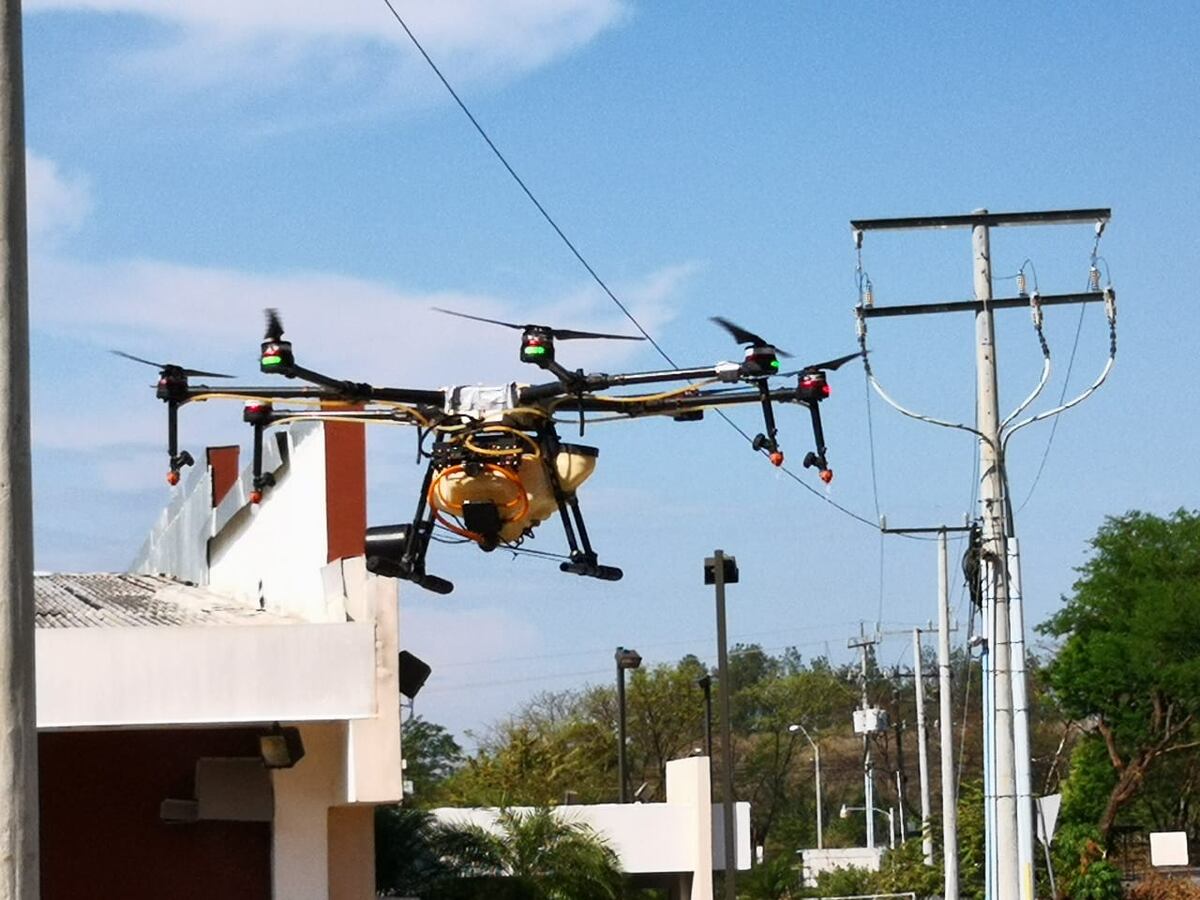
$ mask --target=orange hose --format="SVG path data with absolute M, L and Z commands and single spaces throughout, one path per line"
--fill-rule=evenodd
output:
M 437 521 L 453 533 L 477 542 L 483 542 L 484 536 L 461 527 L 442 516 L 440 507 L 454 514 L 462 514 L 463 504 L 453 504 L 440 498 L 437 493 L 437 489 L 443 479 L 450 475 L 464 471 L 466 466 L 456 465 L 444 469 L 436 475 L 429 488 L 427 499 Z M 506 511 L 517 506 L 519 510 L 507 518 L 505 522 L 519 521 L 528 513 L 530 506 L 528 494 L 518 474 L 506 468 L 491 464 L 483 464 L 484 471 L 499 475 L 517 488 L 517 494 L 502 506 Z

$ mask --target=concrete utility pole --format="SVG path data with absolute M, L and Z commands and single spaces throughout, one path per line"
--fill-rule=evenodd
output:
M 21 5 L 19 0 L 5 0 L 0 35 L 0 277 L 3 282 L 3 301 L 0 310 L 0 504 L 0 601 L 4 609 L 0 617 L 0 900 L 35 900 L 39 896 L 37 744 L 34 654 L 34 610 L 29 399 L 29 337 Z
M 993 298 L 990 235 L 991 227 L 1095 222 L 1097 241 L 1111 215 L 1109 208 L 992 214 L 982 209 L 966 215 L 851 221 L 859 249 L 864 231 L 967 227 L 972 229 L 974 300 L 878 307 L 861 304 L 856 310 L 864 343 L 867 318 L 972 311 L 976 319 L 976 431 L 980 443 L 981 561 L 985 642 L 983 659 L 984 685 L 985 820 L 987 829 L 987 895 L 1002 900 L 1032 900 L 1032 845 L 1023 853 L 1019 836 L 1032 831 L 1032 821 L 1017 826 L 1020 818 L 1031 818 L 1033 810 L 1018 804 L 1018 795 L 1031 793 L 1017 778 L 1028 771 L 1027 735 L 1022 747 L 1014 700 L 1014 670 L 1024 678 L 1023 625 L 1019 611 L 1012 615 L 1008 540 L 1014 535 L 1008 505 L 1002 438 L 1005 426 L 999 417 L 994 312 L 1001 309 L 1033 308 L 1037 317 L 1043 307 L 1092 302 L 1106 302 L 1111 330 L 1114 322 L 1111 292 L 1092 289 L 1084 293 Z
M 914 673 L 920 790 L 922 847 L 925 864 L 931 866 L 933 862 L 933 844 L 931 828 L 931 803 L 925 711 L 921 633 L 920 629 L 913 629 Z
M 950 614 L 947 534 L 943 529 L 938 536 L 939 641 L 938 646 L 939 680 L 939 717 L 942 797 L 944 883 L 944 900 L 958 900 L 957 798 L 954 771 L 951 669 L 949 628 Z
M 722 550 L 716 549 L 712 558 L 705 559 L 705 584 L 714 584 L 716 600 L 719 696 L 722 736 L 722 779 L 724 874 L 725 893 L 727 900 L 736 900 L 736 880 L 737 866 L 735 832 L 733 778 L 731 710 L 731 688 L 728 663 L 725 593 L 725 584 L 738 582 L 738 572 L 735 558 L 725 556 Z
M 863 732 L 863 760 L 866 827 L 866 849 L 875 849 L 874 806 L 874 772 L 872 754 L 871 733 Z M 859 648 L 861 655 L 861 671 L 860 678 L 862 710 L 866 711 L 870 707 L 867 689 L 868 673 L 868 651 L 876 642 L 874 638 L 868 638 L 865 633 L 865 626 L 860 626 L 860 636 L 857 641 L 851 640 L 848 644 L 849 648 Z
M 989 575 L 985 584 L 984 618 L 992 624 L 987 651 L 992 661 L 996 849 L 996 896 L 1001 900 L 1018 900 L 1020 881 L 1018 863 L 1015 754 L 1013 739 L 1013 712 L 1010 655 L 1010 633 L 1007 567 L 1005 490 L 1000 449 L 1000 419 L 993 311 L 989 306 L 992 296 L 990 233 L 987 224 L 977 222 L 972 229 L 974 292 L 979 305 L 976 314 L 977 429 L 980 435 L 980 499 L 982 526 L 982 552 Z M 974 212 L 986 216 L 986 209 Z
M 1032 794 L 1026 665 L 1025 660 L 1023 602 L 1018 539 L 1010 535 L 1008 542 L 1009 592 L 1015 756 L 1016 763 L 1018 846 L 1018 856 L 1020 871 L 1021 900 L 1034 900 L 1034 798 Z

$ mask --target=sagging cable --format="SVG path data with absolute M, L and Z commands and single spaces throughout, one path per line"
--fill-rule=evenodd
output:
M 1051 354 L 1044 332 L 1044 314 L 1039 293 L 1035 290 L 1030 297 L 1030 308 L 1035 332 L 1038 338 L 1043 356 L 1042 372 L 1039 381 L 1033 390 L 1022 402 L 1018 407 L 1003 420 L 1000 426 L 1002 431 L 1010 422 L 1016 419 L 1038 398 L 1048 382 L 1051 374 Z
M 860 306 L 856 311 L 859 321 L 858 327 L 860 348 L 863 352 L 862 356 L 865 374 L 870 385 L 881 398 L 890 406 L 902 414 L 916 420 L 941 427 L 968 432 L 991 444 L 991 439 L 977 429 L 962 423 L 948 421 L 925 415 L 908 409 L 897 402 L 884 390 L 874 375 L 866 345 L 866 327 Z
M 1114 365 L 1117 348 L 1116 323 L 1117 319 L 1116 296 L 1114 288 L 1110 285 L 1104 288 L 1104 299 L 1106 314 L 1109 326 L 1109 352 L 1108 357 L 1097 379 L 1085 390 L 1074 398 L 1056 407 L 1020 421 L 1007 430 L 1002 440 L 1002 451 L 1015 433 L 1028 426 L 1060 414 L 1084 401 L 1098 390 L 1105 382 Z

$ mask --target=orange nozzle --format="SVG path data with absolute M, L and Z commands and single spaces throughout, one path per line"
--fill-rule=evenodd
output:
M 249 500 L 251 504 L 259 504 L 263 498 L 263 492 L 260 490 L 252 490 L 249 495 Z
M 831 469 L 824 469 L 820 471 L 819 476 L 824 483 L 829 484 L 833 480 L 834 474 Z
M 783 466 L 784 458 L 784 454 L 779 451 L 775 451 L 769 454 L 769 459 L 772 464 L 777 467 Z
M 180 480 L 180 476 L 179 472 L 175 470 L 170 470 L 166 477 L 167 483 L 172 486 L 177 485 Z

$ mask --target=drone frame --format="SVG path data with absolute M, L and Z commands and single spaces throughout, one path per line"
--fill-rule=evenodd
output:
M 603 580 L 620 580 L 621 569 L 601 564 L 592 545 L 575 491 L 565 490 L 551 461 L 562 446 L 553 416 L 559 413 L 577 413 L 581 435 L 590 413 L 593 421 L 668 416 L 682 422 L 702 418 L 705 409 L 759 404 L 765 429 L 752 440 L 753 450 L 766 453 L 775 466 L 783 464 L 773 406 L 777 403 L 796 403 L 809 408 L 816 451 L 805 454 L 804 467 L 817 467 L 823 481 L 831 480 L 819 405 L 830 393 L 824 374 L 857 354 L 798 370 L 795 387 L 771 387 L 769 379 L 781 377 L 773 357 L 776 349 L 765 342 L 748 347 L 744 363 L 723 362 L 710 366 L 617 374 L 570 371 L 554 360 L 552 328 L 524 326 L 521 360 L 550 372 L 555 381 L 516 387 L 516 409 L 537 414 L 535 423 L 512 426 L 539 449 L 570 553 L 560 565 L 562 571 Z M 254 428 L 251 501 L 257 504 L 274 484 L 273 474 L 263 471 L 263 436 L 267 428 L 298 421 L 410 424 L 421 428 L 420 455 L 429 458 L 413 518 L 406 524 L 368 527 L 364 542 L 369 569 L 380 575 L 406 579 L 436 593 L 450 593 L 453 583 L 425 572 L 426 553 L 439 525 L 431 498 L 439 449 L 448 442 L 445 421 L 462 415 L 447 412 L 447 391 L 385 387 L 335 378 L 297 364 L 289 341 L 283 340 L 279 318 L 271 313 L 260 359 L 261 371 L 307 382 L 304 386 L 213 386 L 189 383 L 190 370 L 174 365 L 162 366 L 157 394 L 168 405 L 169 484 L 178 484 L 180 468 L 192 464 L 191 454 L 178 450 L 178 411 L 185 403 L 215 399 L 244 400 L 243 420 Z M 598 393 L 616 388 L 671 384 L 680 386 L 654 394 L 612 396 Z M 531 334 L 550 352 L 532 358 L 525 353 Z M 275 401 L 318 405 L 316 409 L 275 409 Z M 524 536 L 515 542 L 477 541 L 484 550 L 518 545 Z M 434 441 L 430 451 L 423 450 L 424 438 L 433 433 Z M 464 427 L 484 428 L 490 422 L 478 419 Z

